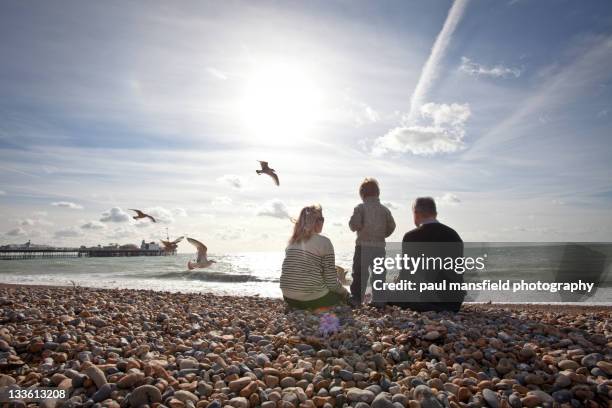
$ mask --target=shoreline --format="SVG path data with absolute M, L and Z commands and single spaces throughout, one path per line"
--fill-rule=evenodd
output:
M 383 310 L 369 307 L 356 308 L 338 307 L 323 317 L 300 311 L 288 312 L 280 299 L 251 296 L 222 296 L 209 293 L 176 293 L 145 290 L 9 285 L 0 283 L 0 386 L 47 386 L 65 390 L 71 398 L 66 407 L 92 406 L 113 407 L 157 406 L 211 408 L 407 408 L 550 406 L 554 403 L 591 407 L 608 406 L 612 400 L 612 310 L 608 307 L 564 307 L 524 305 L 468 304 L 459 313 L 416 312 L 388 307 Z M 63 406 L 46 401 L 44 407 Z

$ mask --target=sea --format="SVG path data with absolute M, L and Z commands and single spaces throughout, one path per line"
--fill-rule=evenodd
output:
M 159 291 L 201 293 L 208 292 L 222 295 L 239 296 L 252 295 L 276 298 L 282 297 L 279 282 L 284 252 L 246 252 L 227 254 L 209 254 L 209 259 L 214 259 L 218 262 L 205 269 L 188 270 L 187 262 L 194 259 L 195 254 L 180 254 L 169 256 L 64 258 L 48 259 L 0 260 L 0 283 L 31 285 L 52 285 L 106 288 L 146 289 Z M 550 250 L 530 247 L 527 256 L 525 250 L 519 253 L 511 248 L 488 249 L 490 262 L 486 274 L 466 272 L 464 276 L 466 281 L 503 280 L 519 281 L 524 279 L 533 281 L 536 274 L 542 282 L 559 282 L 559 264 L 550 261 Z M 584 272 L 585 280 L 597 281 L 592 293 L 579 292 L 570 294 L 526 291 L 513 292 L 493 291 L 468 291 L 466 301 L 475 302 L 560 303 L 573 302 L 612 306 L 612 271 L 610 265 L 611 257 L 597 263 L 597 276 L 593 277 L 593 272 Z M 336 253 L 336 264 L 346 268 L 350 274 L 353 252 Z M 574 275 L 570 280 L 579 280 L 583 275 Z

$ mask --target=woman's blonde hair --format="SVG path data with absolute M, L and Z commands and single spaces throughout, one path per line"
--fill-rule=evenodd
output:
M 303 208 L 300 213 L 298 219 L 294 221 L 294 230 L 289 242 L 291 244 L 299 243 L 308 240 L 315 232 L 316 223 L 323 220 L 322 213 L 322 206 L 315 204 Z

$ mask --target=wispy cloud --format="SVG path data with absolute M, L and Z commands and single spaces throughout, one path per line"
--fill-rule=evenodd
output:
M 513 67 L 507 67 L 500 64 L 493 66 L 487 66 L 477 63 L 466 57 L 462 57 L 462 62 L 459 68 L 459 70 L 473 76 L 486 76 L 496 78 L 508 78 L 512 77 L 516 78 L 520 77 L 523 71 L 519 68 Z
M 574 55 L 572 61 L 562 66 L 552 65 L 540 71 L 542 82 L 530 95 L 507 116 L 477 140 L 468 153 L 468 158 L 472 158 L 478 155 L 488 155 L 490 147 L 521 137 L 523 133 L 515 131 L 518 126 L 526 122 L 527 118 L 535 116 L 534 121 L 549 122 L 546 112 L 555 109 L 571 100 L 587 93 L 592 83 L 600 83 L 608 77 L 610 72 L 608 68 L 612 62 L 612 36 L 594 36 L 585 39 L 572 50 Z
M 102 222 L 93 220 L 81 225 L 80 229 L 91 230 L 100 230 L 105 229 L 108 227 Z
M 35 225 L 44 226 L 49 226 L 53 225 L 53 223 L 47 220 L 40 218 L 27 218 L 23 219 L 19 222 L 21 226 L 37 226 Z
M 232 174 L 228 174 L 222 176 L 217 179 L 217 182 L 222 183 L 220 184 L 228 185 L 236 189 L 240 189 L 244 187 L 245 185 L 245 180 L 243 177 L 236 175 Z
M 390 209 L 392 210 L 396 210 L 400 208 L 400 205 L 394 202 L 390 201 L 386 201 L 382 203 L 384 205 Z
M 12 229 L 7 232 L 6 233 L 7 236 L 15 237 L 19 236 L 23 236 L 27 234 L 27 233 L 24 229 L 19 227 L 19 228 Z
M 188 215 L 187 210 L 181 207 L 176 207 L 172 209 L 172 212 L 175 216 L 180 217 L 187 217 Z
M 462 202 L 461 201 L 461 200 L 456 194 L 448 192 L 439 197 L 434 198 L 438 204 L 445 205 L 456 205 Z
M 65 208 L 74 209 L 83 209 L 83 206 L 75 203 L 73 202 L 63 201 L 59 201 L 57 202 L 52 202 L 51 205 L 53 206 Z
M 438 35 L 433 46 L 430 54 L 422 70 L 421 75 L 412 95 L 411 100 L 410 111 L 408 115 L 408 122 L 410 122 L 419 114 L 421 105 L 423 104 L 429 91 L 438 75 L 440 65 L 445 55 L 455 30 L 461 20 L 467 6 L 469 0 L 455 0 L 447 16 L 442 29 Z
M 207 71 L 209 74 L 217 79 L 222 80 L 226 80 L 228 79 L 228 75 L 224 72 L 218 69 L 212 67 L 208 67 L 207 70 Z
M 78 229 L 75 227 L 69 227 L 67 228 L 66 228 L 55 231 L 54 236 L 57 238 L 68 238 L 79 237 L 83 236 L 83 232 Z
M 172 211 L 166 208 L 159 206 L 155 206 L 157 207 L 146 208 L 145 211 L 148 214 L 154 217 L 158 223 L 169 224 L 175 222 L 175 219 Z

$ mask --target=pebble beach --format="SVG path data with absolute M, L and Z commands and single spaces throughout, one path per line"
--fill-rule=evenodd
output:
M 582 306 L 466 304 L 459 313 L 415 312 L 388 307 L 384 309 L 339 307 L 323 315 L 287 310 L 281 300 L 271 298 L 172 293 L 137 290 L 5 285 L 0 288 L 0 387 L 56 387 L 67 391 L 68 400 L 43 400 L 41 407 L 70 407 L 343 408 L 544 407 L 612 407 L 612 308 Z M 14 401 L 8 406 L 21 407 L 39 405 Z

